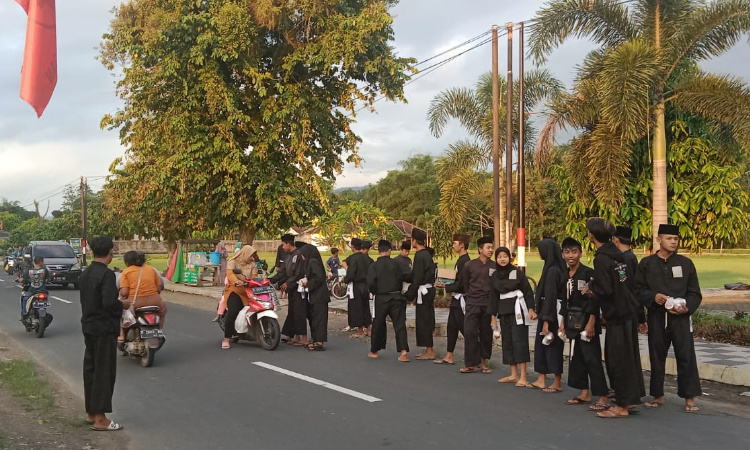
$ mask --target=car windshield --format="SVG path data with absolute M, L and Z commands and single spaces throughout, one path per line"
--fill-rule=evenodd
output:
M 76 256 L 72 247 L 64 245 L 38 245 L 35 249 L 35 257 L 38 256 L 45 258 L 75 258 Z

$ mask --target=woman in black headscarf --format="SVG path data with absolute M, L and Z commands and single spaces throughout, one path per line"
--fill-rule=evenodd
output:
M 540 256 L 545 262 L 536 292 L 536 310 L 538 314 L 538 322 L 534 350 L 534 370 L 539 374 L 536 382 L 528 385 L 529 387 L 542 389 L 547 393 L 557 393 L 562 391 L 561 380 L 563 369 L 563 354 L 564 342 L 555 334 L 559 327 L 558 315 L 559 307 L 559 300 L 563 294 L 563 275 L 567 267 L 562 257 L 562 250 L 555 240 L 550 238 L 546 238 L 539 241 L 537 245 Z M 554 381 L 550 386 L 546 386 L 546 376 L 549 372 L 554 374 Z
M 299 249 L 304 261 L 304 277 L 299 282 L 307 291 L 303 293 L 307 301 L 307 316 L 310 326 L 312 342 L 307 345 L 308 350 L 321 351 L 325 350 L 324 344 L 327 340 L 328 314 L 328 304 L 330 300 L 330 292 L 327 285 L 327 277 L 320 253 L 315 246 L 308 244 Z

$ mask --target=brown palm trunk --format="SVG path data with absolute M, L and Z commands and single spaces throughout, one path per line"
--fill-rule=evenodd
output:
M 657 241 L 658 230 L 659 224 L 668 224 L 667 175 L 666 142 L 665 123 L 665 106 L 661 94 L 656 97 L 660 99 L 655 108 L 655 118 L 654 139 L 652 145 L 653 185 L 653 210 L 652 215 L 653 237 L 653 251 L 655 252 L 659 249 L 659 245 Z

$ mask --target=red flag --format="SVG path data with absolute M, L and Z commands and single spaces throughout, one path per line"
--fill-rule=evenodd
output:
M 28 16 L 21 84 L 20 97 L 32 106 L 40 117 L 49 102 L 57 82 L 57 55 L 55 5 L 54 0 L 15 0 L 24 8 Z

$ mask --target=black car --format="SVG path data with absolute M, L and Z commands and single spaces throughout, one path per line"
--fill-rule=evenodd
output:
M 74 250 L 68 243 L 60 241 L 32 241 L 27 248 L 26 254 L 31 256 L 31 260 L 39 256 L 44 258 L 45 265 L 50 273 L 50 278 L 47 284 L 54 284 L 66 287 L 71 283 L 77 290 L 81 271 L 81 266 Z

